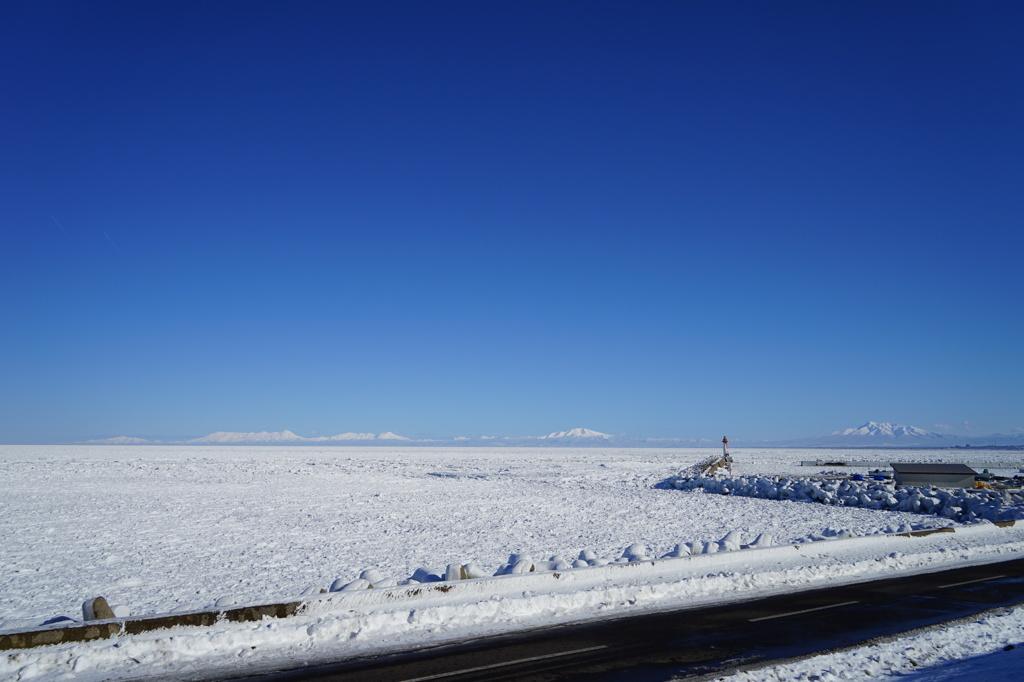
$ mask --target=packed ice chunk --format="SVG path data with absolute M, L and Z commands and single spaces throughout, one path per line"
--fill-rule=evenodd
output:
M 372 586 L 369 581 L 358 577 L 357 579 L 350 582 L 341 587 L 339 591 L 352 591 L 370 589 Z
M 678 558 L 684 556 L 689 556 L 689 549 L 682 544 L 676 544 L 673 549 L 660 557 L 663 559 L 674 558 Z
M 441 578 L 439 575 L 431 573 L 428 569 L 421 567 L 415 570 L 411 578 L 421 583 L 441 582 Z
M 719 549 L 723 551 L 735 551 L 739 550 L 742 543 L 741 535 L 738 531 L 732 530 L 719 540 Z
M 634 543 L 624 549 L 622 557 L 629 559 L 642 558 L 646 558 L 649 552 L 646 546 L 640 543 Z
M 375 568 L 370 568 L 363 571 L 359 574 L 359 578 L 364 579 L 374 584 L 384 579 L 384 576 Z
M 475 579 L 489 577 L 489 575 L 475 562 L 469 562 L 463 566 L 467 579 Z

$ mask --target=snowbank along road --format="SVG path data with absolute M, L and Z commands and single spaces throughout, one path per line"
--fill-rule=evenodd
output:
M 1019 560 L 777 596 L 725 606 L 628 617 L 579 626 L 564 627 L 429 650 L 418 654 L 307 668 L 254 678 L 251 682 L 289 682 L 305 679 L 345 682 L 445 679 L 458 680 L 599 680 L 606 679 L 655 680 L 716 674 L 739 667 L 749 674 L 768 661 L 885 640 L 891 635 L 988 611 L 1024 601 L 1024 560 Z

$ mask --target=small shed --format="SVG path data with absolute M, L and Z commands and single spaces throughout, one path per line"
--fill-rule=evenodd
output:
M 926 463 L 891 463 L 896 484 L 907 486 L 932 486 L 948 488 L 973 488 L 976 474 L 973 469 L 964 464 Z

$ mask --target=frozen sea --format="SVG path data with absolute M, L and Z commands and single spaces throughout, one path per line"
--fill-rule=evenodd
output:
M 212 606 L 217 600 L 244 603 L 279 601 L 355 578 L 368 567 L 401 581 L 420 567 L 442 574 L 448 564 L 475 562 L 491 574 L 517 552 L 542 560 L 558 554 L 571 560 L 584 550 L 616 558 L 628 544 L 641 543 L 658 557 L 684 541 L 714 541 L 735 530 L 748 542 L 761 533 L 784 545 L 829 531 L 879 534 L 903 525 L 946 526 L 950 520 L 927 515 L 684 492 L 659 485 L 672 475 L 718 451 L 713 449 L 139 446 L 0 446 L 0 629 L 30 627 L 62 614 L 80 619 L 83 600 L 101 595 L 139 616 Z M 344 622 L 346 610 L 315 613 L 276 634 L 259 634 L 264 666 L 275 665 L 297 647 L 311 655 L 331 655 L 337 645 L 369 652 L 383 645 L 396 647 L 538 623 L 577 619 L 599 607 L 613 612 L 681 600 L 710 599 L 742 589 L 753 595 L 779 589 L 799 589 L 801 582 L 855 579 L 859 575 L 1024 550 L 1024 535 L 1014 534 L 1003 549 L 985 537 L 930 536 L 915 553 L 896 558 L 882 540 L 822 550 L 805 565 L 782 566 L 770 553 L 732 561 L 732 569 L 712 574 L 678 567 L 679 583 L 600 585 L 580 575 L 580 591 L 519 599 L 515 589 L 493 600 L 436 606 L 447 630 L 417 629 L 410 614 L 370 613 Z M 133 678 L 140 659 L 160 674 L 181 675 L 206 661 L 231 666 L 234 654 L 221 636 L 202 639 L 209 652 L 202 661 L 193 655 L 197 639 L 175 654 L 160 637 L 121 643 L 122 664 L 105 643 L 10 657 L 6 665 L 25 679 L 58 679 L 69 670 L 96 670 L 82 679 Z M 735 473 L 810 476 L 835 466 L 803 467 L 804 460 L 1004 462 L 1011 474 L 1021 453 L 975 450 L 872 451 L 751 449 L 734 451 Z M 997 627 L 999 642 L 1024 641 L 1020 613 Z M 767 679 L 797 679 L 810 672 L 799 670 L 765 672 Z M 256 636 L 234 625 L 230 637 Z M 399 622 L 405 630 L 386 636 Z M 951 537 L 959 546 L 941 547 Z
M 662 480 L 719 450 L 709 449 L 331 447 L 237 446 L 0 446 L 0 535 L 0 621 L 79 614 L 82 600 L 99 594 L 139 615 L 210 605 L 223 596 L 249 603 L 298 594 L 310 586 L 323 587 L 372 567 L 400 580 L 421 567 L 442 573 L 447 563 L 475 561 L 492 572 L 514 552 L 544 558 L 559 554 L 572 558 L 585 549 L 609 555 L 632 543 L 644 543 L 658 555 L 687 540 L 716 540 L 735 529 L 748 539 L 765 532 L 781 543 L 829 528 L 873 532 L 904 523 L 939 522 L 920 515 L 753 499 L 693 495 L 657 487 Z M 802 460 L 893 460 L 894 451 L 778 450 L 735 450 L 736 473 L 813 475 L 818 469 L 799 466 Z M 983 462 L 1008 453 L 923 450 L 898 452 L 900 459 L 920 460 L 969 455 Z

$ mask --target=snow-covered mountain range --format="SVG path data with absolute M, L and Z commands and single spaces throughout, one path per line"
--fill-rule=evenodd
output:
M 574 428 L 567 431 L 554 432 L 539 438 L 543 440 L 589 439 L 594 439 L 611 440 L 615 436 L 585 428 Z
M 615 441 L 615 436 L 586 428 L 578 427 L 569 430 L 553 432 L 543 436 L 509 437 L 482 436 L 475 438 L 460 436 L 450 440 L 426 439 L 414 440 L 392 432 L 372 433 L 348 432 L 332 436 L 305 437 L 288 430 L 277 431 L 243 432 L 218 431 L 201 437 L 181 440 L 151 440 L 134 437 L 120 436 L 112 438 L 84 441 L 88 444 L 179 444 L 202 445 L 263 444 L 305 444 L 320 443 L 365 445 L 387 443 L 429 444 L 492 445 L 585 445 Z
M 869 421 L 858 427 L 835 431 L 827 435 L 800 439 L 790 442 L 797 446 L 824 447 L 864 447 L 919 446 L 930 447 L 959 444 L 963 437 L 927 431 L 918 427 L 882 422 Z
M 196 444 L 226 444 L 249 443 L 273 443 L 296 442 L 306 440 L 288 430 L 276 432 L 269 432 L 265 431 L 253 433 L 247 433 L 219 431 L 202 437 L 189 440 L 184 442 Z
M 411 442 L 410 439 L 391 432 L 373 433 L 359 433 L 351 432 L 330 436 L 305 437 L 288 430 L 270 432 L 266 431 L 256 432 L 234 432 L 220 431 L 196 438 L 180 440 L 154 440 L 122 436 L 104 439 L 83 441 L 87 444 L 106 444 L 110 445 L 131 444 L 182 444 L 205 445 L 257 444 L 349 443 L 360 443 L 385 441 L 393 443 L 402 441 Z
M 289 430 L 275 432 L 216 432 L 203 437 L 189 440 L 184 442 L 192 444 L 262 444 L 285 443 L 313 443 L 332 442 L 336 443 L 376 441 L 409 441 L 409 439 L 391 432 L 384 432 L 379 434 L 350 432 L 331 436 L 307 437 L 300 436 Z
M 861 436 L 875 438 L 880 437 L 889 439 L 896 438 L 944 438 L 943 434 L 927 431 L 913 426 L 895 425 L 888 422 L 879 422 L 870 421 L 859 427 L 833 432 L 831 436 Z
M 911 446 L 938 447 L 955 445 L 964 440 L 962 436 L 932 432 L 913 426 L 881 422 L 869 421 L 858 427 L 835 431 L 827 435 L 798 440 L 798 444 L 802 444 L 806 441 L 813 446 L 854 446 L 874 446 L 878 447 L 897 446 Z
M 672 438 L 649 439 L 610 434 L 582 427 L 577 427 L 540 436 L 460 436 L 449 439 L 411 439 L 389 431 L 380 433 L 348 432 L 332 436 L 301 436 L 291 431 L 230 432 L 220 431 L 197 438 L 178 440 L 152 440 L 125 436 L 84 442 L 91 444 L 124 445 L 147 444 L 236 445 L 296 444 L 369 445 L 414 445 L 505 446 L 509 447 L 546 446 L 691 447 L 719 447 L 720 439 L 694 439 Z M 996 434 L 972 437 L 927 431 L 917 427 L 890 423 L 869 421 L 861 426 L 832 432 L 828 435 L 784 441 L 745 441 L 741 439 L 729 439 L 732 447 L 961 447 L 971 445 L 1024 446 L 1024 434 Z
M 859 427 L 836 431 L 824 436 L 785 441 L 772 444 L 794 447 L 961 447 L 973 444 L 977 446 L 994 445 L 999 446 L 1024 445 L 1024 434 L 995 434 L 975 436 L 958 435 L 928 431 L 917 427 L 883 422 L 869 421 Z

